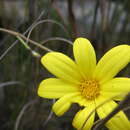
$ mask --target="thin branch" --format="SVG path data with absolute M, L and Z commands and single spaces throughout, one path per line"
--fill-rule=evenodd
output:
M 45 127 L 51 118 L 53 114 L 53 111 L 51 110 L 48 117 L 43 124 L 43 127 Z
M 110 120 L 113 116 L 126 107 L 130 106 L 130 102 L 129 104 L 130 98 L 130 93 L 128 93 L 126 97 L 125 97 L 123 101 L 121 101 L 117 107 L 105 118 L 100 121 L 94 128 L 94 130 L 100 130 L 106 122 Z
M 16 120 L 15 127 L 14 125 L 14 130 L 18 130 L 18 129 L 21 119 L 25 112 L 28 107 L 37 102 L 37 100 L 33 100 L 24 105 L 19 114 Z
M 2 31 L 10 34 L 15 36 L 16 38 L 18 36 L 24 39 L 25 40 L 27 40 L 27 38 L 23 35 L 17 32 L 3 28 L 0 28 L 0 31 Z M 30 39 L 28 39 L 29 42 L 38 47 L 44 50 L 49 52 L 52 51 L 52 50 L 46 47 L 45 47 L 42 45 L 38 43 L 37 42 Z
M 51 110 L 48 117 L 45 121 L 43 125 L 43 127 L 45 127 L 51 118 L 53 114 L 53 111 Z M 55 103 L 55 99 L 53 99 L 52 103 L 54 104 Z
M 32 50 L 28 44 L 21 38 L 18 36 L 17 37 L 22 44 L 23 44 L 26 49 L 30 51 L 33 56 L 37 58 L 40 58 L 41 56 L 39 53 L 34 50 Z
M 121 96 L 125 96 L 125 94 L 123 92 L 122 94 L 118 94 L 118 95 L 112 97 L 105 100 L 101 103 L 95 107 L 96 108 L 92 110 L 86 119 L 81 129 L 82 130 L 83 130 L 84 127 L 86 123 L 91 116 L 95 111 L 101 107 L 103 107 L 101 106 L 107 103 L 117 97 Z
M 46 13 L 49 8 L 45 8 L 47 9 L 43 9 L 37 19 L 33 22 L 31 26 L 29 27 L 28 28 L 23 34 L 24 35 L 29 31 L 36 22 L 40 20 L 45 13 L 45 11 Z M 16 41 L 12 43 L 9 47 L 10 48 L 6 48 L 8 49 L 0 56 L 0 61 L 4 58 L 11 49 L 17 44 L 19 40 L 16 40 Z M 50 4 L 50 0 L 48 0 L 49 2 L 48 1 L 49 4 L 48 5 Z M 46 6 L 48 7 L 50 6 Z
M 52 23 L 57 25 L 66 32 L 67 35 L 69 36 L 69 35 L 65 27 L 60 23 L 54 20 L 50 19 L 45 19 L 47 20 L 43 20 L 39 21 L 33 25 L 29 32 L 27 37 L 27 41 L 26 41 L 28 44 L 28 40 L 34 28 L 38 26 L 39 24 L 48 23 Z
M 17 81 L 7 81 L 9 82 L 0 83 L 0 88 L 3 87 L 12 85 L 21 84 L 23 84 L 21 82 Z
M 64 38 L 58 37 L 53 37 L 49 38 L 41 42 L 42 45 L 48 42 L 53 41 L 62 41 L 67 43 L 71 45 L 73 45 L 73 43 L 71 41 Z

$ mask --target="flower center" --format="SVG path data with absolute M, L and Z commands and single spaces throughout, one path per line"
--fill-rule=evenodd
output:
M 92 100 L 96 98 L 98 95 L 99 97 L 100 91 L 100 87 L 98 81 L 94 80 L 87 80 L 83 81 L 80 85 L 80 89 L 82 96 L 83 96 L 88 100 Z

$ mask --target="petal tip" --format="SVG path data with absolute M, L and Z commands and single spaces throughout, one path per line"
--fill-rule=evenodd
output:
M 76 38 L 75 42 L 86 41 L 90 43 L 90 42 L 87 38 L 81 37 L 77 38 Z
M 41 62 L 44 66 L 45 61 L 47 58 L 52 52 L 50 52 L 41 57 Z

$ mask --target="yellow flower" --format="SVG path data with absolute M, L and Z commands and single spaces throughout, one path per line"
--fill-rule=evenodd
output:
M 60 98 L 53 106 L 53 111 L 59 116 L 63 115 L 70 107 L 72 103 L 78 103 L 79 105 L 84 107 L 84 109 L 79 111 L 74 118 L 73 122 L 73 126 L 78 129 L 90 130 L 94 122 L 95 114 L 96 113 L 98 114 L 99 118 L 103 118 L 107 116 L 118 104 L 114 101 L 119 101 L 123 98 L 122 94 L 127 94 L 130 90 L 130 78 L 126 78 L 120 77 L 114 78 L 115 75 L 129 63 L 130 59 L 130 47 L 127 45 L 121 45 L 113 48 L 105 54 L 96 65 L 96 58 L 94 49 L 91 44 L 87 39 L 83 38 L 77 38 L 74 43 L 73 48 L 75 62 L 65 55 L 61 53 L 57 52 L 51 52 L 42 57 L 41 61 L 44 66 L 53 74 L 58 78 L 49 78 L 42 81 L 39 87 L 38 91 L 38 95 L 45 98 L 51 98 L 49 99 L 56 98 L 54 99 Z M 106 123 L 106 127 L 112 130 L 120 130 L 124 129 L 126 130 L 130 130 L 130 122 L 122 111 L 118 112 L 113 118 Z M 94 108 L 101 104 L 110 98 L 111 98 L 113 99 L 105 103 L 97 109 Z M 96 110 L 91 115 L 89 119 L 88 117 L 94 109 Z

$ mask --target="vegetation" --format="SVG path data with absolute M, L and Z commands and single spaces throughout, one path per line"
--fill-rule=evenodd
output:
M 52 76 L 41 64 L 40 57 L 46 53 L 51 50 L 56 51 L 62 52 L 73 58 L 72 49 L 72 44 L 75 38 L 80 37 L 84 37 L 89 39 L 93 45 L 97 54 L 97 59 L 99 59 L 106 51 L 115 46 L 121 44 L 130 44 L 130 1 L 128 0 L 81 0 L 16 0 L 12 1 L 6 0 L 1 0 L 0 3 L 0 111 L 0 129 L 3 130 L 43 130 L 41 129 L 50 130 L 74 130 L 71 123 L 75 113 L 79 110 L 78 106 L 75 103 L 68 112 L 64 116 L 60 117 L 55 116 L 51 110 L 51 107 L 54 101 L 46 99 L 40 98 L 37 94 L 37 90 L 40 82 L 44 79 Z M 130 77 L 130 70 L 128 65 L 126 69 L 118 74 L 118 76 L 122 75 L 125 76 Z M 126 106 L 124 109 L 128 117 L 130 118 L 129 109 L 125 110 Z M 2 30 L 2 27 L 9 30 L 12 32 L 7 32 L 7 30 Z M 19 38 L 24 39 L 24 43 L 21 42 Z M 127 108 L 129 108 L 129 104 L 127 104 Z M 106 130 L 105 126 L 103 129 Z

